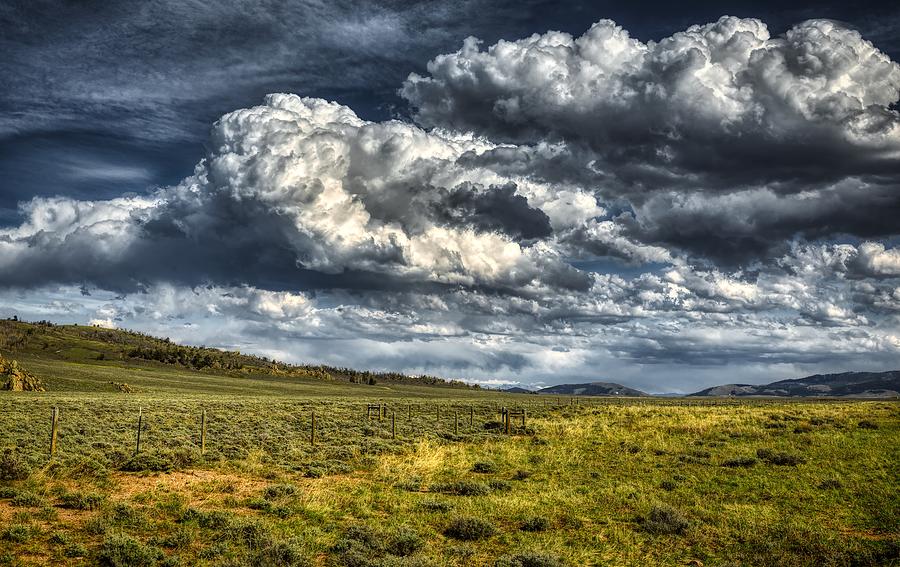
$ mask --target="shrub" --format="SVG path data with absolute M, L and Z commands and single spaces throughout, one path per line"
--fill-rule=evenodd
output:
M 876 430 L 879 428 L 877 424 L 871 421 L 867 420 L 863 420 L 858 423 L 858 428 L 863 429 Z
M 0 499 L 11 499 L 18 495 L 20 491 L 12 487 L 0 487 Z
M 297 487 L 291 484 L 278 484 L 274 485 L 271 485 L 266 488 L 264 492 L 264 496 L 269 499 L 274 498 L 278 498 L 292 495 L 297 492 Z
M 752 467 L 757 463 L 757 459 L 753 457 L 746 456 L 744 457 L 735 457 L 727 459 L 722 462 L 721 466 L 726 467 L 734 468 L 741 467 Z
M 443 533 L 448 537 L 464 541 L 474 541 L 488 538 L 496 532 L 493 525 L 486 521 L 476 517 L 460 517 L 453 519 Z
M 289 540 L 271 540 L 266 542 L 259 548 L 249 553 L 239 564 L 240 566 L 257 567 L 297 567 L 311 565 L 305 556 L 297 539 Z
M 502 556 L 494 563 L 494 567 L 563 567 L 563 562 L 554 555 L 533 553 L 530 552 L 521 554 Z
M 646 518 L 642 518 L 638 521 L 646 532 L 654 534 L 682 534 L 686 529 L 690 527 L 690 521 L 679 511 L 669 506 L 663 505 L 653 506 Z
M 664 490 L 669 491 L 674 491 L 677 487 L 677 482 L 668 479 L 661 482 L 660 487 Z
M 220 530 L 226 527 L 232 522 L 233 516 L 229 513 L 224 511 L 218 510 L 205 511 L 189 508 L 184 513 L 179 520 L 183 522 L 196 521 L 200 528 Z
M 490 490 L 489 486 L 485 483 L 470 481 L 456 481 L 447 483 L 436 483 L 431 486 L 431 491 L 462 496 L 479 496 L 488 494 Z
M 489 462 L 475 462 L 471 470 L 476 473 L 492 473 L 496 472 L 496 464 Z
M 158 549 L 147 546 L 124 534 L 113 534 L 106 537 L 99 550 L 98 559 L 99 564 L 111 567 L 152 567 L 163 557 L 163 553 Z
M 834 489 L 838 489 L 842 487 L 842 483 L 836 479 L 826 479 L 821 482 L 817 487 L 822 490 Z
M 762 460 L 768 463 L 781 466 L 797 466 L 806 462 L 802 456 L 783 452 L 777 452 L 767 449 L 759 449 L 757 452 L 757 456 Z
M 391 536 L 386 547 L 386 551 L 391 554 L 401 556 L 406 556 L 411 555 L 423 547 L 425 543 L 420 535 L 413 529 L 406 527 L 401 527 Z
M 381 546 L 381 539 L 380 534 L 371 527 L 364 525 L 355 525 L 350 527 L 345 531 L 344 540 L 352 542 L 356 542 L 368 548 L 377 549 Z
M 523 523 L 521 529 L 527 532 L 542 532 L 549 528 L 549 521 L 543 517 L 537 516 L 526 519 Z
M 67 544 L 63 551 L 63 555 L 66 557 L 71 558 L 83 557 L 87 555 L 87 550 L 82 544 L 78 543 Z
M 18 491 L 11 501 L 12 506 L 21 507 L 41 507 L 46 504 L 45 500 L 40 496 L 34 493 L 27 491 Z
M 148 520 L 146 516 L 142 511 L 131 506 L 123 502 L 117 502 L 107 516 L 110 521 L 116 525 L 132 528 L 143 528 L 148 524 Z
M 394 486 L 399 489 L 410 492 L 419 492 L 422 487 L 422 482 L 420 478 L 414 477 L 415 478 L 408 479 L 404 481 L 399 482 Z
M 446 512 L 450 510 L 451 506 L 448 502 L 438 501 L 426 501 L 421 503 L 421 508 L 429 511 L 440 512 Z
M 499 421 L 495 421 L 486 421 L 483 425 L 483 430 L 499 430 L 503 428 L 504 424 Z
M 243 518 L 235 518 L 228 524 L 226 536 L 230 541 L 238 542 L 243 545 L 250 548 L 259 548 L 273 539 L 268 528 L 257 521 Z
M 69 492 L 62 494 L 59 498 L 59 506 L 63 508 L 82 510 L 93 510 L 99 507 L 104 499 L 103 495 L 96 493 Z
M 153 543 L 161 547 L 172 549 L 183 549 L 189 547 L 193 541 L 194 537 L 191 531 L 182 526 L 166 537 L 155 539 Z
M 174 470 L 175 464 L 170 455 L 165 453 L 153 452 L 142 452 L 131 457 L 120 466 L 121 470 L 129 472 L 142 472 L 146 471 L 161 472 L 168 472 Z
M 15 480 L 22 480 L 28 477 L 31 471 L 27 463 L 20 457 L 14 453 L 10 449 L 6 449 L 0 456 L 0 480 L 6 481 Z
M 3 540 L 15 543 L 23 543 L 29 540 L 32 536 L 34 532 L 33 528 L 29 525 L 17 524 L 8 527 L 2 534 L 2 540 Z
M 497 479 L 493 479 L 488 482 L 489 488 L 493 491 L 498 492 L 502 492 L 511 491 L 512 487 L 509 482 L 502 480 Z
M 532 476 L 532 473 L 529 471 L 523 470 L 519 470 L 512 476 L 513 480 L 520 481 L 526 480 Z

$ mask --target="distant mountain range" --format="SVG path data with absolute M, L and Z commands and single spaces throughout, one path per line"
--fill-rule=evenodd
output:
M 510 393 L 528 393 L 553 395 L 596 396 L 624 396 L 628 397 L 645 396 L 650 394 L 618 384 L 605 382 L 591 382 L 593 383 L 575 384 L 564 384 L 552 386 L 533 391 L 518 387 L 509 388 L 502 391 Z
M 882 372 L 850 372 L 835 374 L 819 374 L 797 379 L 777 381 L 764 385 L 728 384 L 705 389 L 690 395 L 699 397 L 746 396 L 813 397 L 866 397 L 879 398 L 900 396 L 900 370 Z
M 783 380 L 764 385 L 730 384 L 711 387 L 689 395 L 689 397 L 745 397 L 749 396 L 788 397 L 848 397 L 877 398 L 900 397 L 900 370 L 882 372 L 850 372 L 835 374 L 818 374 L 799 379 Z M 650 396 L 651 394 L 615 383 L 603 382 L 593 382 L 578 384 L 564 384 L 533 390 L 520 387 L 511 387 L 502 391 L 509 393 L 518 393 L 578 396 L 618 396 L 629 397 Z M 663 396 L 670 397 L 675 396 L 668 394 Z

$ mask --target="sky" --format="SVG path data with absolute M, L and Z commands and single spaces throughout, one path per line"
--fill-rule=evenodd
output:
M 257 353 L 287 361 L 431 374 L 493 386 L 612 381 L 651 392 L 685 393 L 721 383 L 763 383 L 817 373 L 900 369 L 900 7 L 894 3 L 674 2 L 245 2 L 236 0 L 67 2 L 35 0 L 0 4 L 0 316 L 130 328 L 179 341 Z

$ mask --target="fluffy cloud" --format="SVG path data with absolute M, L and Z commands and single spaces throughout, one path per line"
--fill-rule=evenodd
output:
M 253 277 L 255 282 L 300 279 L 315 274 L 336 277 L 351 271 L 383 274 L 399 282 L 478 285 L 518 288 L 553 286 L 587 288 L 589 280 L 560 259 L 550 246 L 534 246 L 532 239 L 552 236 L 551 218 L 539 205 L 553 213 L 574 194 L 588 210 L 600 210 L 591 196 L 574 189 L 557 196 L 553 187 L 460 164 L 461 156 L 496 147 L 483 139 L 437 132 L 431 133 L 401 122 L 370 123 L 360 120 L 349 108 L 321 100 L 270 94 L 265 105 L 230 113 L 217 122 L 211 139 L 213 151 L 184 182 L 146 197 L 87 203 L 63 198 L 35 199 L 21 208 L 27 220 L 20 226 L 0 231 L 0 264 L 8 267 L 0 278 L 3 283 L 23 285 L 32 280 L 81 281 L 124 287 L 148 280 L 193 278 L 193 282 Z M 557 218 L 557 227 L 568 222 Z
M 400 93 L 410 101 L 420 124 L 477 132 L 497 140 L 528 145 L 540 140 L 563 142 L 583 161 L 576 169 L 591 183 L 602 203 L 625 199 L 635 211 L 632 233 L 645 242 L 667 244 L 723 262 L 783 253 L 782 242 L 796 233 L 811 238 L 845 233 L 874 238 L 894 234 L 900 207 L 900 115 L 893 106 L 900 97 L 900 67 L 857 33 L 832 21 L 814 20 L 795 25 L 783 37 L 772 37 L 763 22 L 725 16 L 715 23 L 694 26 L 658 42 L 641 43 L 612 21 L 598 21 L 581 38 L 558 32 L 499 42 L 482 51 L 479 40 L 469 37 L 458 52 L 435 57 L 428 66 L 429 76 L 410 75 Z

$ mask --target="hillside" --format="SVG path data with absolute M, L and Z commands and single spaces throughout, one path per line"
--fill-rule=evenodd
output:
M 850 372 L 834 374 L 819 374 L 797 379 L 782 380 L 763 385 L 729 384 L 708 388 L 689 395 L 694 397 L 749 396 L 810 397 L 868 397 L 875 398 L 900 396 L 900 371 L 876 372 Z
M 593 383 L 573 384 L 563 384 L 549 387 L 537 390 L 537 394 L 567 395 L 582 396 L 619 396 L 632 397 L 647 396 L 647 393 L 618 384 L 605 382 L 591 382 Z
M 511 387 L 500 390 L 505 393 L 522 394 L 531 394 L 535 393 L 535 391 L 520 387 Z
M 159 338 L 132 331 L 76 325 L 56 325 L 45 321 L 34 323 L 12 320 L 0 320 L 0 354 L 19 363 L 42 379 L 49 378 L 48 389 L 54 389 L 54 380 L 65 389 L 97 389 L 113 391 L 122 389 L 122 383 L 139 382 L 151 375 L 170 383 L 174 380 L 193 381 L 200 385 L 211 377 L 234 379 L 249 378 L 260 380 L 284 379 L 307 382 L 360 384 L 369 386 L 388 385 L 432 386 L 459 389 L 478 389 L 477 385 L 429 376 L 412 376 L 390 372 L 375 372 L 319 365 L 293 365 L 263 357 L 213 348 L 178 345 L 167 338 Z

